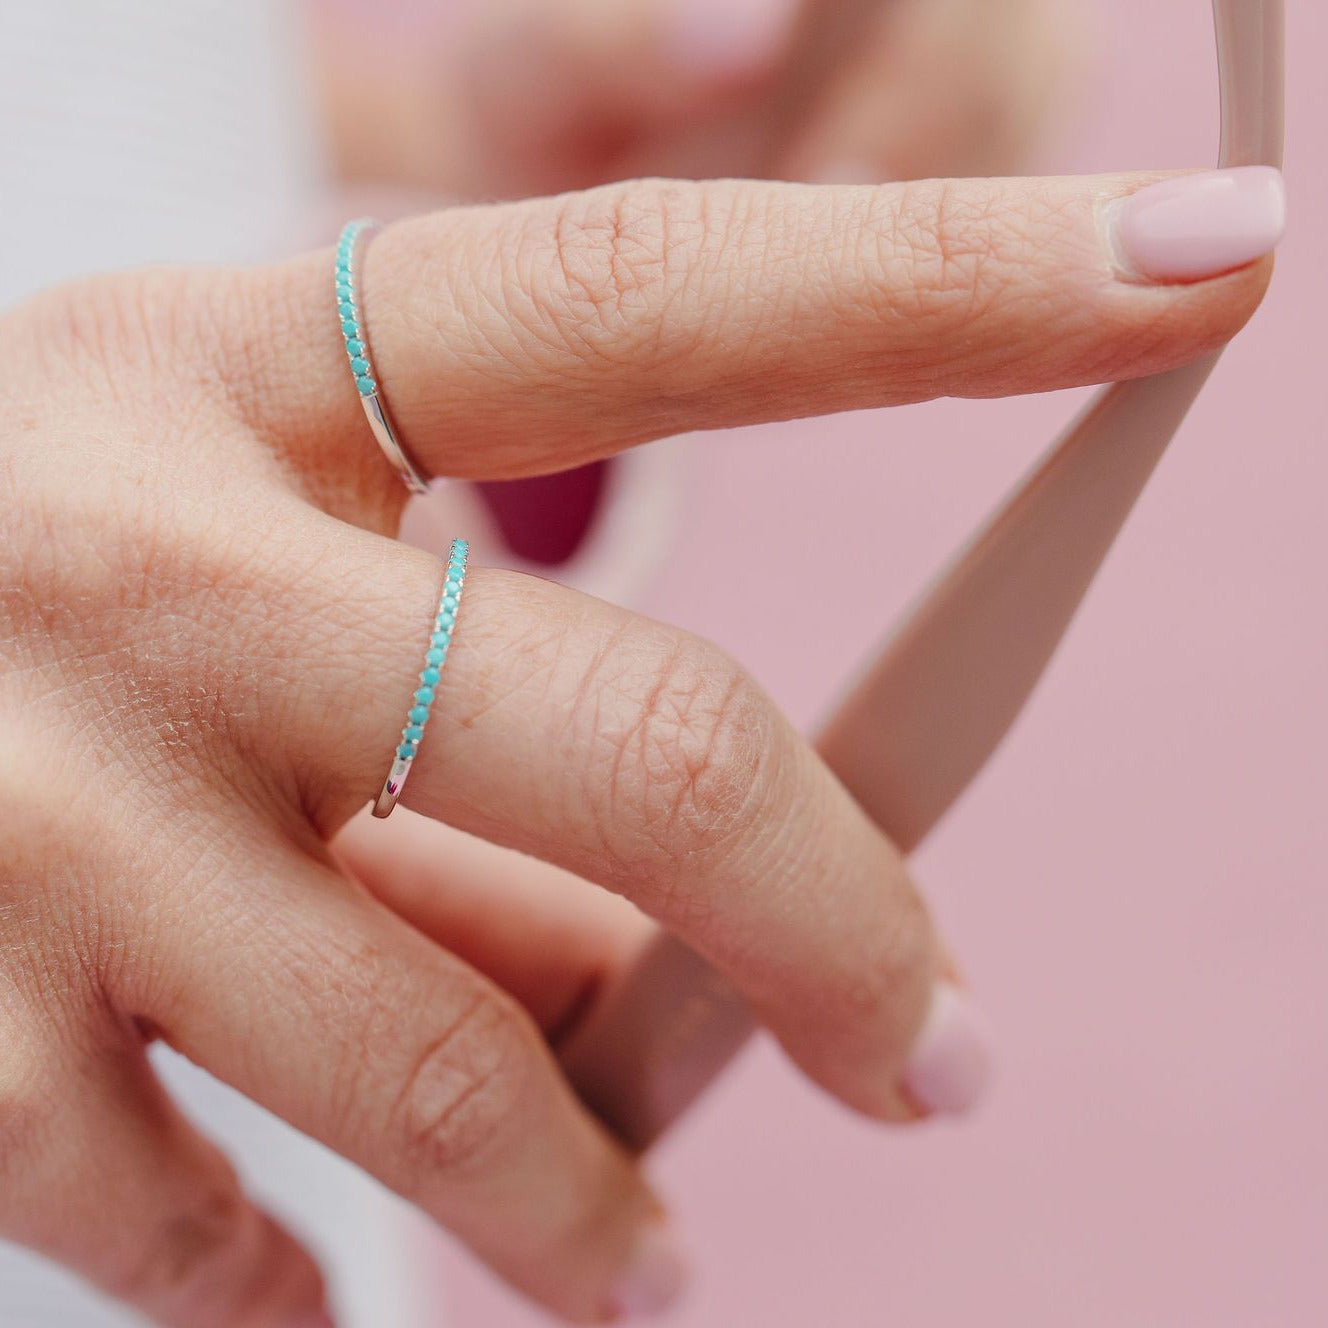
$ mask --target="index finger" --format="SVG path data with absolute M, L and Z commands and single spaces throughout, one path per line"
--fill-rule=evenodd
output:
M 399 433 L 426 472 L 493 479 L 555 470 L 673 433 L 957 395 L 994 397 L 1153 374 L 1187 361 L 1234 336 L 1263 295 L 1269 265 L 1257 262 L 1281 237 L 1284 207 L 1280 174 L 1266 167 L 1163 179 L 1155 175 L 923 182 L 872 187 L 646 181 L 511 205 L 455 209 L 390 226 L 369 247 L 357 281 L 377 381 L 391 405 Z M 322 475 L 337 455 L 361 474 L 367 443 L 332 293 L 332 258 L 326 251 L 242 279 L 241 352 L 224 352 L 245 369 L 231 388 L 260 429 Z

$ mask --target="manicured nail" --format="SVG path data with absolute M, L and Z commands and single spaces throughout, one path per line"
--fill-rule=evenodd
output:
M 630 1258 L 610 1296 L 609 1312 L 616 1318 L 634 1318 L 658 1315 L 670 1307 L 680 1296 L 687 1278 L 687 1264 L 676 1240 L 665 1223 L 656 1221 L 645 1226 L 638 1236 Z
M 931 1008 L 905 1068 L 904 1081 L 908 1093 L 920 1107 L 939 1115 L 962 1115 L 972 1110 L 981 1098 L 991 1074 L 992 1060 L 988 1030 L 970 996 L 952 983 L 943 980 L 934 987 Z
M 799 0 L 672 0 L 662 45 L 668 59 L 689 75 L 708 79 L 740 76 L 769 66 L 777 58 L 789 37 Z
M 1146 188 L 1115 205 L 1112 218 L 1118 256 L 1125 271 L 1156 281 L 1195 281 L 1214 277 L 1246 265 L 1272 251 L 1283 237 L 1286 219 L 1286 200 L 1282 174 L 1274 168 L 1257 166 L 1178 177 Z

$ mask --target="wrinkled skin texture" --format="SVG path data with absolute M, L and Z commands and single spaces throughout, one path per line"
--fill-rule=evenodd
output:
M 143 1049 L 156 1036 L 362 1166 L 454 1231 L 513 1284 L 571 1320 L 603 1321 L 661 1209 L 637 1165 L 584 1109 L 559 1069 L 557 1049 L 603 987 L 663 925 L 699 949 L 744 993 L 796 1062 L 835 1096 L 883 1121 L 919 1116 L 900 1082 L 937 978 L 953 968 L 901 861 L 742 668 L 708 643 L 543 581 L 476 568 L 404 813 L 375 826 L 354 815 L 377 792 L 412 688 L 441 573 L 434 559 L 391 540 L 403 497 L 367 434 L 343 360 L 324 253 L 253 271 L 159 271 L 82 281 L 0 315 L 0 1060 L 0 1235 L 40 1248 L 165 1324 L 290 1325 L 320 1311 L 321 1279 L 307 1253 L 242 1194 L 229 1165 L 180 1115 L 152 1076 Z M 519 204 L 456 210 L 389 227 L 369 251 L 373 352 L 403 433 L 431 472 L 493 478 L 546 473 L 674 432 L 951 395 L 1009 394 L 1154 372 L 1188 360 L 1234 335 L 1263 295 L 1267 262 L 1184 288 L 1121 281 L 1102 242 L 1103 208 L 1154 177 L 1091 180 L 930 182 L 882 189 L 647 182 Z

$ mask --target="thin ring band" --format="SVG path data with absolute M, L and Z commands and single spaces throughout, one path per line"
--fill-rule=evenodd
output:
M 363 218 L 346 223 L 339 238 L 336 260 L 336 295 L 342 333 L 357 391 L 371 430 L 382 452 L 406 487 L 413 493 L 428 493 L 428 481 L 398 439 L 374 373 L 362 305 L 361 277 L 364 256 L 369 240 L 382 227 L 373 219 Z
M 373 809 L 373 816 L 386 818 L 395 807 L 410 771 L 428 720 L 454 631 L 467 569 L 468 543 L 463 539 L 455 539 L 452 543 L 442 592 L 431 630 L 424 668 L 419 675 L 420 685 L 414 694 L 412 706 L 390 769 Z

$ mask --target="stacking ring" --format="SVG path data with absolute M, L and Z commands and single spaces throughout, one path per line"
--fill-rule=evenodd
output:
M 364 254 L 370 239 L 381 226 L 370 218 L 350 221 L 342 230 L 337 249 L 335 279 L 336 298 L 342 333 L 351 370 L 366 418 L 382 452 L 399 477 L 412 493 L 428 492 L 428 481 L 398 439 L 373 369 L 363 309 L 361 283 Z
M 373 809 L 373 816 L 381 818 L 387 817 L 395 807 L 418 751 L 437 691 L 455 627 L 467 569 L 468 543 L 463 538 L 452 541 L 443 589 L 430 633 L 424 668 L 419 675 L 420 685 L 415 692 L 401 739 L 386 779 Z

